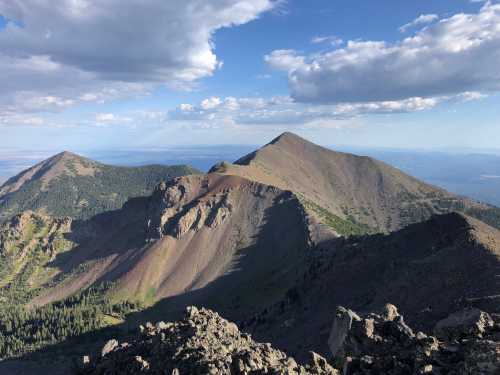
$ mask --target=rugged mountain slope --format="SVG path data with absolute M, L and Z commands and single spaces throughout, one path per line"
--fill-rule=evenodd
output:
M 121 322 L 125 314 L 140 307 L 137 303 L 148 305 L 163 299 L 155 308 L 163 314 L 178 313 L 188 304 L 212 305 L 241 317 L 275 303 L 295 282 L 295 271 L 306 257 L 310 242 L 309 224 L 302 206 L 293 193 L 235 176 L 211 174 L 185 176 L 159 185 L 152 196 L 131 199 L 119 210 L 104 213 L 86 221 L 59 220 L 65 225 L 57 231 L 67 247 L 60 251 L 52 251 L 45 246 L 27 246 L 34 237 L 37 243 L 45 244 L 50 218 L 32 214 L 25 221 L 44 221 L 44 226 L 33 235 L 29 225 L 18 226 L 19 216 L 4 226 L 8 258 L 4 261 L 20 266 L 10 267 L 0 291 L 6 296 L 3 313 L 5 326 L 0 325 L 0 356 L 13 354 L 107 325 Z M 26 268 L 23 254 L 29 254 L 32 268 L 46 271 L 25 273 L 31 281 L 31 274 L 43 274 L 44 278 L 35 278 L 36 284 L 11 282 L 18 274 L 15 270 Z M 44 318 L 47 314 L 64 316 L 60 323 Z M 31 308 L 28 313 L 18 311 L 19 303 L 24 303 Z M 17 290 L 15 298 L 9 291 Z M 15 304 L 16 310 L 8 309 Z M 38 322 L 34 329 L 32 321 Z M 91 317 L 81 320 L 86 314 Z
M 231 175 L 239 175 L 250 179 L 293 191 L 303 198 L 312 210 L 321 213 L 321 209 L 325 209 L 335 218 L 350 222 L 357 226 L 361 224 L 369 227 L 376 231 L 389 231 L 401 228 L 408 224 L 424 220 L 437 213 L 443 213 L 455 210 L 464 211 L 500 226 L 500 210 L 456 196 L 436 187 L 424 183 L 380 161 L 367 157 L 333 151 L 314 144 L 291 133 L 284 133 L 262 148 L 238 160 L 234 164 L 224 163 L 216 166 L 211 170 Z
M 58 219 L 62 223 L 39 214 L 29 214 L 26 223 L 42 221 L 41 229 L 31 231 L 32 225 L 18 225 L 15 218 L 4 226 L 9 245 L 7 282 L 0 288 L 6 297 L 15 285 L 23 286 L 14 299 L 8 296 L 3 307 L 22 301 L 30 310 L 0 311 L 5 318 L 0 325 L 0 355 L 5 357 L 123 321 L 133 325 L 138 321 L 169 318 L 181 312 L 185 306 L 195 304 L 215 309 L 231 319 L 241 321 L 263 341 L 271 341 L 299 356 L 310 349 L 324 353 L 332 311 L 340 304 L 362 311 L 390 301 L 398 304 L 410 320 L 422 311 L 424 321 L 432 322 L 453 310 L 465 296 L 483 307 L 497 302 L 499 231 L 466 216 L 450 213 L 387 235 L 336 238 L 323 222 L 340 234 L 367 232 L 369 226 L 385 230 L 456 208 L 484 213 L 496 212 L 490 207 L 460 198 L 420 182 L 384 164 L 371 159 L 332 152 L 289 134 L 284 134 L 269 145 L 231 165 L 222 163 L 206 175 L 184 176 L 159 184 L 150 197 L 131 198 L 120 209 L 99 214 L 87 220 Z M 18 269 L 28 269 L 23 259 L 34 259 L 34 269 L 41 269 L 45 278 L 28 277 L 36 283 L 20 282 Z M 46 238 L 55 224 L 57 237 L 66 241 L 61 251 L 46 246 Z M 61 176 L 51 180 L 60 183 Z
M 498 278 L 500 267 L 500 232 L 475 219 L 454 213 L 434 217 L 426 222 L 415 224 L 389 235 L 375 235 L 357 238 L 333 240 L 314 252 L 304 269 L 303 278 L 287 293 L 287 297 L 271 309 L 265 309 L 262 313 L 247 321 L 241 328 L 253 333 L 258 340 L 269 341 L 293 355 L 304 355 L 305 350 L 313 350 L 324 355 L 329 351 L 326 346 L 333 313 L 338 305 L 347 306 L 361 312 L 375 311 L 388 302 L 396 304 L 411 325 L 428 332 L 437 321 L 466 306 L 473 306 L 494 314 L 500 314 L 500 282 Z
M 55 287 L 47 290 L 34 300 L 34 304 L 43 304 L 66 297 L 97 282 L 112 280 L 115 284 L 113 294 L 119 298 L 147 300 L 152 301 L 196 290 L 210 285 L 216 295 L 246 285 L 251 293 L 256 279 L 270 285 L 276 282 L 277 286 L 267 294 L 280 294 L 279 284 L 287 281 L 281 279 L 281 274 L 297 261 L 308 246 L 309 232 L 302 207 L 293 194 L 239 177 L 211 174 L 204 176 L 186 176 L 159 186 L 150 198 L 139 198 L 129 201 L 121 210 L 100 215 L 92 220 L 74 225 L 72 237 L 79 244 L 65 260 L 63 267 L 66 279 Z M 199 293 L 192 296 L 199 298 L 205 297 Z M 265 294 L 258 295 L 262 300 Z
M 148 195 L 160 181 L 184 175 L 199 173 L 191 167 L 183 166 L 161 166 L 157 165 L 140 167 L 117 167 L 102 164 L 68 152 L 63 152 L 44 161 L 8 180 L 0 188 L 0 221 L 27 210 L 32 210 L 55 216 L 68 216 L 76 218 L 87 218 L 104 211 L 119 208 L 129 197 Z

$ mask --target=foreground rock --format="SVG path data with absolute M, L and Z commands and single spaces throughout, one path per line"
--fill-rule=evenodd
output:
M 337 308 L 329 341 L 329 347 L 337 362 L 343 365 L 344 375 L 357 374 L 500 374 L 500 327 L 489 314 L 472 308 L 457 312 L 437 323 L 435 330 L 437 337 L 427 335 L 421 332 L 415 332 L 407 325 L 395 306 L 389 304 L 378 314 L 372 313 L 362 317 L 350 310 L 341 307 Z
M 335 375 L 339 372 L 331 367 L 324 358 L 311 352 L 311 364 L 304 366 L 299 364 L 292 358 L 280 351 L 272 348 L 270 344 L 255 343 L 250 336 L 240 332 L 236 325 L 225 320 L 216 313 L 209 310 L 189 307 L 183 320 L 173 323 L 158 322 L 155 326 L 148 324 L 142 328 L 139 337 L 131 343 L 119 343 L 115 340 L 110 340 L 100 352 L 95 354 L 95 359 L 84 358 L 79 374 L 135 374 L 139 373 L 168 375 L 199 374 L 287 374 L 291 375 L 314 374 Z

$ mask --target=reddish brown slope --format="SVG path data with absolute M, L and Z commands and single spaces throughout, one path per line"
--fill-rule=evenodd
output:
M 158 299 L 195 291 L 208 286 L 208 294 L 200 293 L 199 298 L 227 298 L 224 294 L 237 289 L 240 296 L 246 288 L 246 299 L 258 298 L 260 306 L 279 297 L 293 282 L 287 271 L 301 261 L 308 247 L 309 237 L 306 220 L 302 207 L 292 193 L 235 176 L 210 174 L 205 176 L 191 176 L 180 178 L 171 183 L 160 186 L 150 198 L 130 201 L 122 210 L 96 218 L 75 228 L 74 236 L 90 233 L 92 240 L 81 240 L 82 244 L 64 264 L 67 274 L 74 275 L 34 300 L 34 304 L 42 304 L 68 296 L 99 281 L 113 281 L 117 284 L 112 294 L 117 298 L 144 299 L 151 302 Z M 74 273 L 83 263 L 88 267 L 82 272 Z
M 284 133 L 262 148 L 240 159 L 233 164 L 225 163 L 212 169 L 221 173 L 243 176 L 250 179 L 293 191 L 306 199 L 340 217 L 367 225 L 378 230 L 389 231 L 401 228 L 408 224 L 426 219 L 432 214 L 447 212 L 455 208 L 474 207 L 487 210 L 487 206 L 475 203 L 469 200 L 457 197 L 441 189 L 424 183 L 380 161 L 367 157 L 333 151 L 310 142 L 292 133 Z

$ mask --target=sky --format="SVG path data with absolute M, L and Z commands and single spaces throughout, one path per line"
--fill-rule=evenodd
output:
M 264 144 L 283 131 L 292 131 L 320 144 L 415 149 L 499 149 L 500 134 L 500 2 L 471 0 L 327 0 L 184 0 L 180 3 L 171 0 L 0 0 L 0 150 L 29 150 L 154 149 L 178 145 Z

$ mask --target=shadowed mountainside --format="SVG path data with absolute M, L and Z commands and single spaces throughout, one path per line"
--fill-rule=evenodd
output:
M 259 340 L 269 341 L 292 355 L 304 356 L 308 349 L 324 355 L 328 352 L 327 343 L 333 313 L 338 305 L 349 306 L 361 312 L 375 311 L 388 302 L 397 304 L 408 322 L 417 328 L 427 331 L 439 320 L 464 307 L 476 307 L 494 314 L 500 314 L 500 282 L 498 278 L 500 271 L 500 231 L 472 218 L 455 213 L 433 217 L 429 220 L 387 235 L 375 235 L 348 239 L 340 238 L 324 244 L 312 254 L 304 268 L 303 276 L 281 302 L 246 321 L 241 327 L 252 333 Z
M 71 345 L 71 352 L 78 356 L 95 351 L 111 338 L 116 338 L 121 342 L 128 342 L 130 333 L 129 329 L 147 321 L 170 320 L 177 319 L 184 308 L 192 303 L 218 310 L 225 316 L 236 321 L 242 331 L 251 333 L 255 341 L 268 342 L 300 361 L 309 358 L 311 350 L 332 359 L 327 345 L 337 305 L 350 305 L 361 313 L 377 311 L 389 301 L 396 302 L 409 325 L 425 332 L 431 332 L 436 323 L 450 314 L 465 308 L 477 308 L 487 311 L 497 318 L 500 313 L 498 302 L 500 291 L 498 276 L 500 269 L 500 232 L 476 220 L 460 214 L 448 214 L 433 217 L 429 220 L 390 234 L 335 239 L 310 250 L 279 275 L 280 279 L 287 278 L 288 289 L 283 283 L 272 299 L 260 294 L 277 285 L 256 277 L 243 284 L 240 274 L 251 276 L 256 263 L 242 260 L 237 270 L 202 287 L 163 299 L 151 308 L 132 314 L 118 331 L 106 330 L 83 339 L 76 338 L 41 352 L 35 358 L 43 358 L 60 355 Z M 2 366 L 16 368 L 16 362 L 5 362 Z M 249 291 L 255 287 L 255 293 L 249 297 Z M 235 307 L 239 302 L 241 309 Z M 27 366 L 28 362 L 19 365 Z

